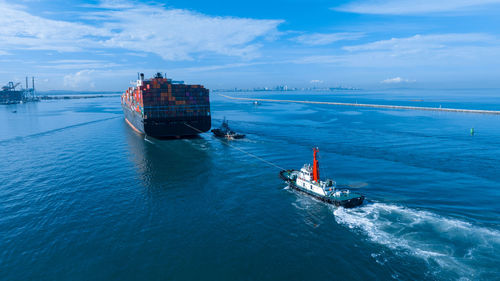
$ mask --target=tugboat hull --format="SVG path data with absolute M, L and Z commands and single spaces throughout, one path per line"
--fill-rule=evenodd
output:
M 291 173 L 295 170 L 284 170 L 280 172 L 280 178 L 289 183 L 289 186 L 296 190 L 311 196 L 317 199 L 322 201 L 336 206 L 340 206 L 346 208 L 351 208 L 356 207 L 362 204 L 365 198 L 363 195 L 350 196 L 346 196 L 345 198 L 340 197 L 326 196 L 322 196 L 301 187 L 296 184 L 294 178 L 290 177 Z
M 211 132 L 217 137 L 221 138 L 225 138 L 229 137 L 232 139 L 241 139 L 245 137 L 245 135 L 243 134 L 233 133 L 229 133 L 229 134 L 224 132 L 220 129 L 212 129 Z

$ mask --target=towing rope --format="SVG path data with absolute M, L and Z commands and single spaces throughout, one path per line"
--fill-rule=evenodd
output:
M 282 170 L 286 170 L 285 168 L 281 167 L 278 165 L 262 158 L 258 156 L 244 150 L 233 145 L 226 141 L 222 141 L 223 144 L 227 145 L 227 146 L 237 150 L 250 156 L 269 165 L 279 169 Z M 188 124 L 184 122 L 184 126 L 185 125 L 195 130 L 201 134 L 207 134 L 196 128 L 191 126 Z

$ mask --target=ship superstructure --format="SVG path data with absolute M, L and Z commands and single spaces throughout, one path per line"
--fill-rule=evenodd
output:
M 140 73 L 135 87 L 130 87 L 121 97 L 121 101 L 126 121 L 136 130 L 149 136 L 158 138 L 167 137 L 174 137 L 191 136 L 208 131 L 211 126 L 211 119 L 209 95 L 209 90 L 201 85 L 187 85 L 182 81 L 174 81 L 165 77 L 159 72 L 151 79 L 144 79 L 144 74 Z

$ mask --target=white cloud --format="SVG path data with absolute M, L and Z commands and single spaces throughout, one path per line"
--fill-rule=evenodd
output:
M 98 60 L 75 59 L 67 60 L 58 60 L 50 61 L 39 67 L 54 69 L 69 69 L 73 70 L 80 69 L 105 69 L 114 68 L 120 66 L 120 64 Z
M 52 50 L 62 52 L 69 52 L 80 51 L 87 47 L 91 47 L 96 45 L 94 38 L 98 37 L 109 36 L 109 32 L 103 29 L 76 23 L 46 19 L 38 16 L 34 16 L 23 10 L 22 6 L 8 4 L 4 2 L 0 2 L 0 9 L 2 12 L 0 19 L 0 48 L 5 50 L 20 49 L 43 50 Z
M 95 87 L 95 83 L 93 81 L 93 74 L 96 70 L 91 70 L 85 69 L 87 70 L 82 70 L 77 72 L 73 74 L 69 74 L 64 76 L 64 86 L 68 88 L 86 88 L 86 89 Z
M 24 49 L 51 50 L 62 52 L 73 52 L 100 49 L 126 49 L 136 52 L 144 52 L 157 54 L 166 60 L 191 60 L 194 56 L 204 53 L 214 53 L 227 56 L 234 56 L 251 59 L 259 56 L 258 50 L 260 46 L 256 39 L 268 38 L 278 33 L 277 27 L 283 20 L 261 20 L 245 18 L 223 17 L 215 17 L 179 9 L 169 9 L 159 5 L 136 4 L 135 2 L 120 1 L 104 2 L 100 5 L 93 7 L 98 11 L 85 14 L 85 18 L 99 19 L 100 26 L 92 26 L 82 23 L 48 19 L 33 15 L 25 11 L 21 6 L 8 4 L 0 1 L 0 9 L 3 15 L 10 15 L 0 17 L 0 50 Z
M 192 59 L 192 54 L 203 52 L 211 52 L 226 55 L 253 58 L 257 56 L 259 45 L 251 42 L 260 37 L 265 37 L 277 32 L 277 26 L 283 21 L 275 20 L 261 20 L 227 17 L 213 17 L 185 10 L 173 9 L 165 9 L 160 6 L 153 7 L 141 5 L 128 9 L 106 11 L 99 14 L 104 17 L 106 22 L 103 26 L 108 30 L 121 30 L 109 39 L 104 41 L 104 45 L 110 47 L 120 47 L 138 51 L 151 52 L 159 55 L 166 60 L 187 60 Z M 149 15 L 144 17 L 137 16 L 138 14 Z
M 314 46 L 319 45 L 326 45 L 330 44 L 334 42 L 350 40 L 356 40 L 363 37 L 363 33 L 314 33 L 312 34 L 307 34 L 298 36 L 292 39 L 292 40 L 302 44 Z
M 348 67 L 372 67 L 378 69 L 430 67 L 433 69 L 446 67 L 458 69 L 462 67 L 470 68 L 475 67 L 493 67 L 500 63 L 500 42 L 494 35 L 469 33 L 467 34 L 447 34 L 417 35 L 409 37 L 381 40 L 358 45 L 346 46 L 342 48 L 346 53 L 328 51 L 328 53 L 306 56 L 290 61 L 297 64 L 318 64 Z
M 342 47 L 344 50 L 351 51 L 362 51 L 385 50 L 390 50 L 398 52 L 414 53 L 431 49 L 443 49 L 453 44 L 459 43 L 462 46 L 469 44 L 476 44 L 480 43 L 485 44 L 497 42 L 497 39 L 491 35 L 474 33 L 467 33 L 465 34 L 446 34 L 424 35 L 416 35 L 411 37 L 401 38 L 394 38 L 387 40 L 382 40 L 360 45 Z
M 60 59 L 62 60 L 58 60 L 48 61 L 48 63 L 57 64 L 63 64 L 86 63 L 99 63 L 103 62 L 99 60 L 81 59 Z
M 311 56 L 306 56 L 299 58 L 288 61 L 291 63 L 300 64 L 337 64 L 341 63 L 343 59 L 342 56 L 336 55 L 315 55 Z
M 435 12 L 440 12 L 455 11 L 478 6 L 482 6 L 490 4 L 500 3 L 500 0 L 442 0 L 438 1 L 434 0 L 388 0 L 384 1 L 380 0 L 359 0 L 339 7 L 333 8 L 334 10 L 364 14 L 393 14 L 397 15 L 402 14 L 415 14 Z
M 401 38 L 394 38 L 387 40 L 382 40 L 364 44 L 342 47 L 352 54 L 344 57 L 350 57 L 354 56 L 366 60 L 366 63 L 374 62 L 381 63 L 385 65 L 437 65 L 444 62 L 447 66 L 462 63 L 489 63 L 483 60 L 489 56 L 489 60 L 494 60 L 500 58 L 495 53 L 500 47 L 500 45 L 497 38 L 491 35 L 470 33 L 472 34 L 450 34 L 416 35 L 411 37 Z
M 267 62 L 252 62 L 225 64 L 221 65 L 217 65 L 201 66 L 176 69 L 181 71 L 198 72 L 203 72 L 217 70 L 224 69 L 237 68 L 251 66 L 269 64 L 271 63 L 266 61 Z
M 382 81 L 381 82 L 381 83 L 386 84 L 394 84 L 407 83 L 411 83 L 416 81 L 414 80 L 405 79 L 400 77 L 396 77 L 394 78 L 389 78 Z

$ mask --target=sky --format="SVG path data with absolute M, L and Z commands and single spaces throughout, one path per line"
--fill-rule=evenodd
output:
M 325 87 L 338 86 L 364 88 L 500 88 L 500 0 L 307 0 L 199 1 L 193 0 L 149 1 L 116 0 L 94 1 L 27 0 L 18 2 L 0 0 L 0 85 L 12 81 L 23 82 L 26 76 L 35 76 L 37 90 L 110 91 L 120 91 L 130 86 L 140 71 L 150 78 L 156 72 L 166 73 L 169 78 L 204 85 L 211 89 L 270 87 L 278 85 L 293 87 Z

